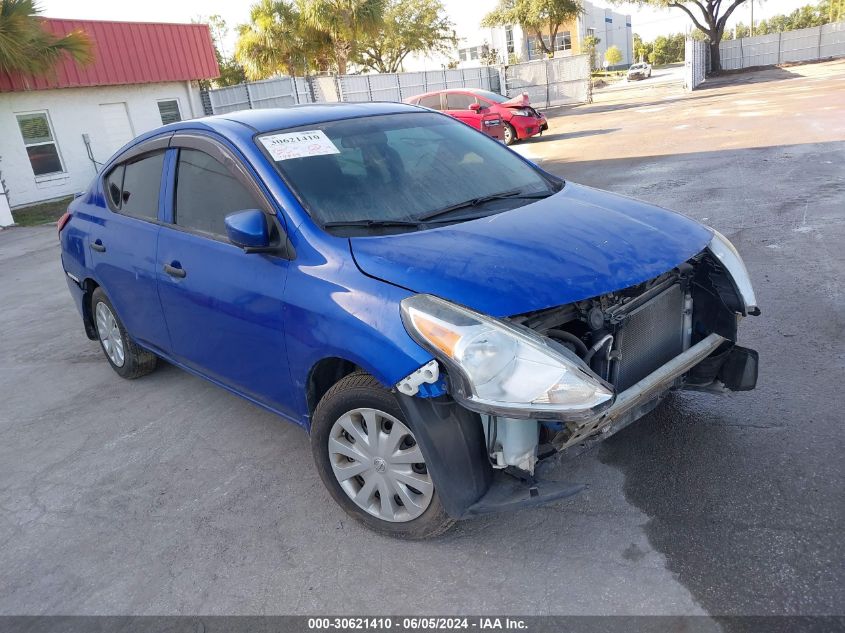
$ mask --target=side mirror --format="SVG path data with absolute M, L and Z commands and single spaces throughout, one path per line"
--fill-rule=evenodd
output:
M 256 209 L 249 209 L 228 214 L 225 218 L 225 224 L 229 241 L 233 244 L 242 248 L 247 252 L 268 248 L 270 239 L 266 215 L 263 211 Z
M 470 110 L 477 112 L 482 109 L 482 105 L 476 102 L 470 104 L 469 107 Z

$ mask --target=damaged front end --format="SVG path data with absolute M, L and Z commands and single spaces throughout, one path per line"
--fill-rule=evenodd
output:
M 707 249 L 672 270 L 640 284 L 562 306 L 496 320 L 428 295 L 416 295 L 403 302 L 403 320 L 412 336 L 435 355 L 435 360 L 396 385 L 401 405 L 426 454 L 445 508 L 452 516 L 459 517 L 547 502 L 576 493 L 583 487 L 537 480 L 533 475 L 538 461 L 571 447 L 606 438 L 651 411 L 671 389 L 687 389 L 714 392 L 751 390 L 756 386 L 758 357 L 755 351 L 736 345 L 738 323 L 745 314 L 760 314 L 751 284 L 741 258 L 728 240 L 716 232 Z M 444 379 L 447 395 L 431 398 L 415 397 L 419 391 Z

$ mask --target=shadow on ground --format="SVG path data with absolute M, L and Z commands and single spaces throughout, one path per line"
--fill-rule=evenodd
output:
M 528 145 L 544 141 L 563 140 L 607 134 L 619 131 L 620 128 L 607 128 L 601 129 L 584 130 L 565 133 L 560 133 L 546 134 L 542 136 L 536 136 L 520 142 L 521 145 Z

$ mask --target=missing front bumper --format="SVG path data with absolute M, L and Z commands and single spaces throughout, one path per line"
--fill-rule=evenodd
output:
M 608 435 L 626 426 L 646 413 L 653 406 L 660 395 L 675 385 L 677 380 L 716 351 L 727 339 L 714 332 L 624 391 L 618 394 L 613 404 L 601 414 L 585 422 L 577 424 L 568 423 L 566 431 L 559 433 L 551 442 L 559 451 L 597 435 Z

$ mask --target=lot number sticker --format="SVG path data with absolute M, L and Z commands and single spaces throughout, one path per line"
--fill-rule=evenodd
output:
M 269 152 L 274 161 L 279 161 L 314 156 L 333 154 L 337 154 L 341 152 L 321 130 L 314 130 L 294 133 L 277 134 L 261 137 L 261 142 Z

